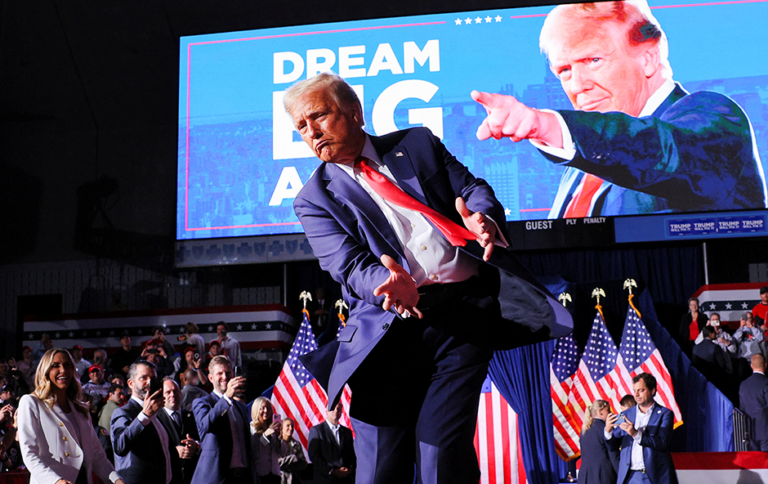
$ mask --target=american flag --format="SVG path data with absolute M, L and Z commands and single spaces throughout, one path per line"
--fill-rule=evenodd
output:
M 568 335 L 559 339 L 553 353 L 550 370 L 551 394 L 553 409 L 554 432 L 556 452 L 565 460 L 570 460 L 580 455 L 580 428 L 573 422 L 571 411 L 568 407 L 568 400 L 571 392 L 574 376 L 578 368 L 578 350 L 572 335 Z
M 287 359 L 275 384 L 271 400 L 276 414 L 293 419 L 296 438 L 307 452 L 309 431 L 313 426 L 325 421 L 327 400 L 327 394 L 320 385 L 299 360 L 299 357 L 317 349 L 317 344 L 313 335 L 308 312 L 303 310 L 303 320 Z M 351 427 L 349 419 L 349 406 L 351 394 L 347 386 L 341 399 L 344 410 L 340 422 L 344 426 Z
M 598 310 L 594 320 L 591 332 L 583 355 L 580 361 L 569 398 L 569 403 L 574 424 L 579 428 L 583 427 L 588 405 L 598 399 L 608 401 L 614 410 L 619 409 L 619 400 L 625 393 L 631 393 L 631 386 L 624 388 L 624 383 L 618 373 L 617 362 L 618 351 L 605 325 L 601 312 Z
M 527 483 L 519 443 L 517 421 L 517 416 L 490 379 L 486 378 L 480 398 L 476 432 L 474 441 L 481 473 L 480 484 L 523 484 Z
M 632 388 L 632 377 L 644 372 L 649 373 L 657 379 L 657 392 L 655 397 L 656 401 L 673 412 L 675 420 L 674 427 L 676 428 L 683 423 L 681 413 L 675 399 L 673 385 L 670 374 L 658 350 L 655 346 L 642 320 L 630 301 L 630 306 L 628 310 L 621 341 L 619 354 L 617 362 L 622 369 L 622 375 L 628 385 Z

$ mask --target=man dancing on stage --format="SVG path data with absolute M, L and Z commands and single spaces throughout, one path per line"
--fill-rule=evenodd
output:
M 350 413 L 356 434 L 357 483 L 413 483 L 415 462 L 418 482 L 477 483 L 480 477 L 473 445 L 479 395 L 493 348 L 511 348 L 569 334 L 573 324 L 567 312 L 506 249 L 504 210 L 485 181 L 474 177 L 427 128 L 412 128 L 376 138 L 365 133 L 361 104 L 352 88 L 336 74 L 321 74 L 290 87 L 285 94 L 285 107 L 299 133 L 322 163 L 298 195 L 293 205 L 321 266 L 342 285 L 344 298 L 350 305 L 350 319 L 336 341 L 301 360 L 328 391 L 330 409 L 334 407 L 346 382 L 350 384 L 354 396 Z

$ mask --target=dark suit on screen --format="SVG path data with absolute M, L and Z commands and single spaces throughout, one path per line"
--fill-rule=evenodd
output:
M 354 420 L 358 469 L 409 467 L 385 462 L 392 457 L 389 444 L 414 437 L 388 434 L 392 426 L 409 427 L 439 441 L 440 423 L 428 427 L 429 417 L 441 416 L 461 434 L 473 434 L 479 394 L 491 354 L 490 347 L 516 347 L 565 335 L 573 329 L 570 315 L 509 251 L 496 247 L 489 264 L 480 263 L 480 275 L 467 290 L 431 308 L 425 320 L 400 320 L 394 312 L 382 310 L 383 296 L 375 297 L 372 291 L 390 275 L 379 259 L 386 253 L 411 274 L 410 268 L 395 232 L 381 210 L 363 188 L 337 165 L 322 163 L 295 199 L 294 207 L 320 264 L 342 287 L 344 300 L 350 304 L 350 318 L 337 340 L 302 359 L 309 370 L 328 391 L 330 408 L 334 406 L 348 380 L 356 399 L 350 412 Z M 443 144 L 423 127 L 371 138 L 372 145 L 403 191 L 461 225 L 461 220 L 455 208 L 455 197 L 463 197 L 470 211 L 488 214 L 504 230 L 505 212 L 486 182 L 475 177 L 444 148 Z M 442 396 L 434 394 L 437 384 L 427 394 L 419 382 L 431 376 L 418 373 L 419 364 L 425 357 L 436 360 L 435 374 L 446 380 L 443 388 L 452 388 Z M 452 443 L 434 441 L 416 446 L 417 459 L 434 459 L 439 453 L 436 449 Z M 474 459 L 471 437 L 458 439 L 467 459 Z M 481 260 L 482 248 L 473 241 L 462 250 Z M 436 354 L 421 354 L 429 348 L 440 347 Z M 471 472 L 472 466 L 464 464 L 458 472 Z M 459 413 L 453 420 L 443 409 Z M 412 389 L 417 398 L 402 396 Z M 459 361 L 463 371 L 451 371 Z M 435 405 L 421 403 L 425 397 Z M 469 326 L 467 321 L 483 321 Z
M 112 441 L 115 460 L 115 467 L 127 483 L 166 484 L 166 461 L 160 438 L 154 425 L 150 423 L 146 426 L 141 423 L 138 418 L 144 407 L 131 397 L 124 406 L 114 411 L 111 422 Z M 180 472 L 180 467 L 178 454 L 169 439 L 169 451 L 172 473 Z
M 739 390 L 740 408 L 748 417 L 751 423 L 752 431 L 750 435 L 750 450 L 761 451 L 768 451 L 768 377 L 761 373 L 752 372 L 754 373 L 742 382 Z
M 553 162 L 566 166 L 548 218 L 561 218 L 586 172 L 605 180 L 594 198 L 587 216 L 608 215 L 623 215 L 691 211 L 736 210 L 766 207 L 766 185 L 751 126 L 746 113 L 730 98 L 716 92 L 696 92 L 690 95 L 677 83 L 675 89 L 651 116 L 639 118 L 620 113 L 599 113 L 579 111 L 559 111 L 568 127 L 576 147 L 575 159 L 567 161 L 545 154 Z
M 244 426 L 244 459 L 251 464 L 247 473 L 251 478 L 253 483 L 257 484 L 258 480 L 250 458 L 251 454 L 249 432 L 247 426 L 249 421 L 247 407 L 242 403 L 232 399 L 232 406 L 223 398 L 219 398 L 215 393 L 196 399 L 193 403 L 193 410 L 199 434 L 202 440 L 200 457 L 192 479 L 192 484 L 222 484 L 227 481 L 230 470 L 233 451 L 233 437 L 228 412 L 237 411 Z
M 619 461 L 619 452 L 607 445 L 604 437 L 605 421 L 595 418 L 591 427 L 581 434 L 580 440 L 581 454 L 581 467 L 578 474 L 578 484 L 594 484 L 615 483 L 617 478 L 617 472 Z
M 668 447 L 671 440 L 674 427 L 674 414 L 668 409 L 656 403 L 653 408 L 646 428 L 643 433 L 641 441 L 645 470 L 652 484 L 677 484 L 676 471 Z M 607 445 L 614 450 L 621 448 L 617 483 L 622 484 L 626 482 L 627 476 L 630 472 L 632 446 L 634 439 L 627 433 L 617 426 L 613 430 L 613 438 L 606 440 Z M 630 421 L 635 424 L 638 406 L 635 406 L 621 413 Z
M 158 414 L 158 420 L 162 423 L 168 434 L 171 446 L 174 447 L 173 451 L 176 452 L 175 447 L 182 445 L 181 441 L 188 435 L 195 440 L 199 440 L 197 429 L 193 413 L 189 411 L 182 409 L 178 411 L 181 417 L 181 430 L 177 430 L 176 424 L 163 408 Z M 199 456 L 199 454 L 190 459 L 179 459 L 180 471 L 179 475 L 174 474 L 172 484 L 190 484 Z
M 308 444 L 308 453 L 314 468 L 313 483 L 318 484 L 351 484 L 355 482 L 356 457 L 354 447 L 352 431 L 342 425 L 339 429 L 340 440 L 338 444 L 332 432 L 326 421 L 310 429 Z M 345 467 L 351 470 L 352 474 L 344 478 L 339 478 L 331 475 L 332 470 Z

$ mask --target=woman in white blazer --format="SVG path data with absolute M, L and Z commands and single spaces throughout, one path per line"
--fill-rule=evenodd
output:
M 66 349 L 50 349 L 42 357 L 36 372 L 34 393 L 21 398 L 18 410 L 18 436 L 24 462 L 31 474 L 30 484 L 92 484 L 92 473 L 96 473 L 105 483 L 125 484 L 107 458 L 95 433 L 88 411 L 81 402 L 81 387 L 77 378 L 73 358 Z

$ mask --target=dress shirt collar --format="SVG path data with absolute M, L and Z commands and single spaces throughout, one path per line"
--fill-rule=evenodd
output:
M 166 407 L 163 407 L 163 409 L 169 417 L 173 418 L 173 414 L 175 413 L 179 415 L 181 418 L 180 410 L 173 410 Z
M 666 79 L 662 85 L 650 96 L 639 116 L 640 117 L 648 116 L 652 115 L 674 90 L 676 84 L 670 79 Z
M 360 156 L 366 158 L 379 165 L 382 165 L 381 159 L 373 146 L 370 136 L 366 134 L 366 138 L 364 146 Z M 337 163 L 336 165 L 353 178 L 355 178 L 355 170 L 354 166 L 356 160 L 346 163 Z
M 637 414 L 640 415 L 645 415 L 650 416 L 655 409 L 656 405 L 656 402 L 654 401 L 651 406 L 647 411 L 643 412 L 641 410 L 639 404 L 637 407 Z

